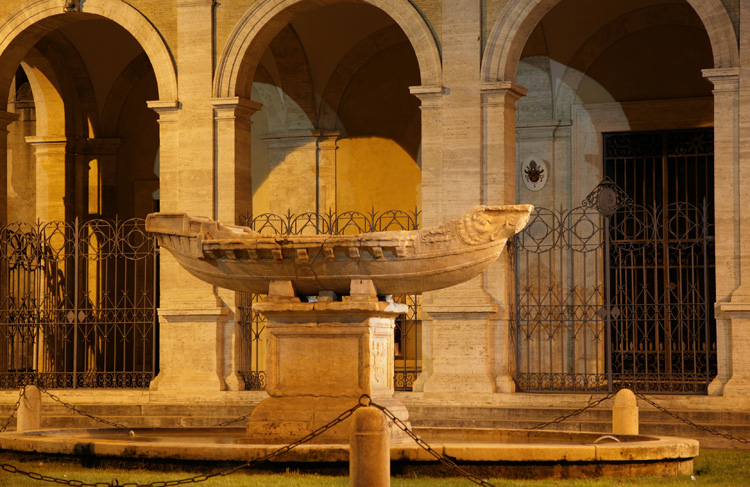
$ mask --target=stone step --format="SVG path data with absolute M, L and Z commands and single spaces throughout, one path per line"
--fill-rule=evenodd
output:
M 132 428 L 157 428 L 212 427 L 248 414 L 253 408 L 249 405 L 166 404 L 124 405 L 80 404 L 75 406 L 80 410 L 97 417 Z M 510 428 L 527 429 L 558 418 L 577 410 L 573 408 L 536 408 L 410 405 L 409 410 L 411 424 L 416 427 L 497 428 Z M 712 448 L 750 448 L 748 444 L 722 438 L 680 421 L 652 408 L 642 407 L 639 412 L 641 434 L 654 435 L 681 436 L 700 440 L 703 447 Z M 674 413 L 701 426 L 750 440 L 750 412 L 736 411 L 713 411 L 677 410 Z M 611 430 L 611 410 L 607 408 L 592 408 L 566 420 L 544 428 L 568 431 L 607 432 Z M 81 415 L 62 405 L 45 401 L 43 422 L 44 428 L 98 428 L 107 426 Z M 0 426 L 4 425 L 12 410 L 12 405 L 0 405 Z M 231 427 L 243 427 L 247 419 L 231 423 Z M 10 430 L 15 428 L 15 418 L 9 425 Z

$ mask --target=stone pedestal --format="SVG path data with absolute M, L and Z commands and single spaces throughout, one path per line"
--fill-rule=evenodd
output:
M 369 395 L 375 403 L 385 406 L 405 422 L 408 417 L 406 408 L 393 398 L 394 357 L 394 318 L 407 310 L 405 305 L 377 300 L 371 281 L 361 281 L 363 293 L 353 292 L 347 301 L 334 301 L 302 302 L 294 296 L 289 282 L 286 288 L 272 284 L 269 296 L 264 302 L 254 305 L 255 310 L 265 315 L 267 336 L 266 390 L 270 397 L 262 401 L 253 411 L 247 426 L 247 435 L 240 443 L 289 443 L 314 431 L 357 404 L 363 394 Z M 348 443 L 352 425 L 351 417 L 313 440 L 318 443 Z M 400 430 L 391 427 L 391 437 L 397 437 Z

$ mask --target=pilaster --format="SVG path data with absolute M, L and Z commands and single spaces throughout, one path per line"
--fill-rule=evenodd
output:
M 713 83 L 714 107 L 714 151 L 715 195 L 722 195 L 716 198 L 714 203 L 715 233 L 715 266 L 717 311 L 716 316 L 717 376 L 709 387 L 709 394 L 718 394 L 733 374 L 732 349 L 736 350 L 739 342 L 732 336 L 740 331 L 739 322 L 732 322 L 732 314 L 741 319 L 734 311 L 736 307 L 723 308 L 731 298 L 732 292 L 740 285 L 740 250 L 739 246 L 740 224 L 740 209 L 738 205 L 740 179 L 735 176 L 739 168 L 739 141 L 737 137 L 737 130 L 739 123 L 739 68 L 724 68 L 703 70 L 703 76 Z M 742 336 L 737 336 L 737 340 L 742 340 Z

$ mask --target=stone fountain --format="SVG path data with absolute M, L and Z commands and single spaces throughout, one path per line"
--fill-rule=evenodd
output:
M 151 214 L 146 221 L 146 229 L 156 234 L 160 246 L 169 250 L 188 271 L 211 284 L 234 290 L 268 294 L 267 299 L 253 308 L 266 317 L 267 342 L 266 389 L 269 396 L 253 410 L 242 443 L 289 443 L 328 423 L 366 394 L 379 404 L 386 407 L 404 422 L 408 421 L 407 409 L 394 398 L 393 369 L 395 318 L 407 309 L 384 296 L 395 294 L 412 294 L 451 286 L 475 277 L 496 260 L 509 237 L 524 228 L 533 209 L 531 204 L 499 207 L 477 206 L 465 214 L 438 227 L 416 231 L 383 232 L 357 235 L 263 236 L 247 228 L 225 225 L 208 219 L 179 214 Z M 347 421 L 316 437 L 315 441 L 325 443 L 348 443 L 351 421 Z M 392 440 L 403 432 L 392 427 Z
M 456 219 L 431 229 L 346 236 L 262 236 L 248 228 L 225 225 L 208 219 L 179 214 L 151 214 L 146 226 L 189 272 L 214 285 L 236 290 L 267 294 L 267 299 L 253 308 L 267 317 L 267 397 L 254 409 L 246 428 L 166 428 L 41 430 L 0 434 L 0 449 L 106 458 L 185 462 L 246 461 L 262 457 L 307 435 L 352 407 L 364 393 L 407 423 L 407 410 L 393 395 L 393 320 L 405 309 L 388 298 L 392 294 L 418 293 L 459 284 L 481 273 L 499 256 L 508 238 L 523 228 L 533 207 L 528 205 L 497 207 L 478 206 Z M 413 428 L 437 452 L 481 469 L 483 475 L 526 478 L 530 475 L 576 477 L 586 476 L 689 475 L 699 446 L 696 440 L 638 435 L 629 421 L 627 430 L 613 429 L 612 434 L 470 428 Z M 316 438 L 317 443 L 301 445 L 273 461 L 336 464 L 349 461 L 350 418 Z M 413 442 L 399 441 L 399 429 L 391 427 L 390 457 L 416 469 L 432 467 L 436 460 Z

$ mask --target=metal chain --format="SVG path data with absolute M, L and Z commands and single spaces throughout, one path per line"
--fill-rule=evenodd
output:
M 23 397 L 25 393 L 25 386 L 20 389 L 20 390 L 18 399 L 15 404 L 12 411 L 3 427 L 0 429 L 0 433 L 5 432 L 8 427 L 15 416 L 20 406 Z
M 461 468 L 453 461 L 436 451 L 428 444 L 413 432 L 407 425 L 384 406 L 372 402 L 370 396 L 364 395 L 360 398 L 360 404 L 364 406 L 372 406 L 382 411 L 396 426 L 407 434 L 411 439 L 415 441 L 417 445 L 430 454 L 443 464 L 475 484 L 487 487 L 495 487 L 494 485 L 485 480 L 480 479 L 469 472 Z
M 79 409 L 75 406 L 64 401 L 44 388 L 42 385 L 37 384 L 37 387 L 45 394 L 55 401 L 67 408 L 80 415 L 84 416 L 101 423 L 119 429 L 130 431 L 132 429 L 127 426 L 102 418 L 97 417 Z
M 214 425 L 213 427 L 224 427 L 243 420 L 246 419 L 251 416 L 252 412 L 233 419 L 220 423 Z
M 562 422 L 572 417 L 579 415 L 587 410 L 597 406 L 603 402 L 611 398 L 617 393 L 612 392 L 601 398 L 594 401 L 590 401 L 588 405 L 584 407 L 566 414 L 555 419 L 547 422 L 538 424 L 531 427 L 525 429 L 529 430 L 533 430 L 542 429 L 553 424 L 557 424 Z
M 635 393 L 636 397 L 646 402 L 658 410 L 686 424 L 716 436 L 720 436 L 731 441 L 736 441 L 740 443 L 746 444 L 750 443 L 749 439 L 736 437 L 728 433 L 723 433 L 708 427 L 700 425 L 688 419 L 682 417 L 660 405 L 655 402 L 641 393 Z
M 227 476 L 234 473 L 243 468 L 251 468 L 280 455 L 284 454 L 302 444 L 308 442 L 332 428 L 351 416 L 358 409 L 365 405 L 360 402 L 331 421 L 296 441 L 278 449 L 262 457 L 231 467 L 208 474 L 170 481 L 159 481 L 148 484 L 128 483 L 120 484 L 115 481 L 115 483 L 101 482 L 92 484 L 77 480 L 72 480 L 46 476 L 38 473 L 25 471 L 9 464 L 0 464 L 0 468 L 6 472 L 20 474 L 36 480 L 79 487 L 161 487 L 190 484 L 203 482 L 218 476 Z

